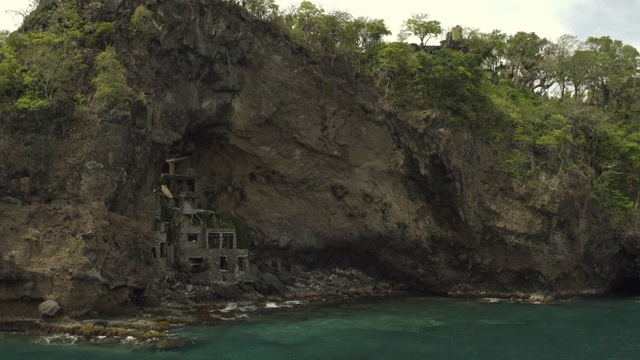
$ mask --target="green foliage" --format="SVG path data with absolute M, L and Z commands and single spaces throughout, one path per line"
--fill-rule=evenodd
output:
M 33 91 L 26 91 L 15 103 L 16 107 L 20 109 L 30 111 L 37 111 L 46 109 L 51 106 L 51 100 L 39 97 L 38 94 Z
M 279 13 L 279 7 L 274 0 L 246 0 L 245 2 L 247 10 L 250 14 L 262 20 L 274 20 L 278 17 Z
M 0 48 L 0 100 L 4 98 L 16 97 L 19 93 L 23 85 L 22 76 L 22 67 L 17 56 L 16 49 L 9 44 L 4 43 Z
M 99 54 L 96 58 L 96 67 L 98 71 L 98 75 L 91 81 L 96 87 L 96 92 L 93 98 L 93 101 L 96 111 L 101 112 L 109 111 L 125 105 L 130 100 L 133 93 L 127 84 L 126 77 L 126 70 L 122 64 L 118 61 L 116 52 L 113 47 L 108 47 L 105 51 Z
M 414 14 L 408 19 L 404 21 L 402 29 L 399 36 L 399 41 L 405 41 L 410 36 L 415 36 L 419 38 L 421 46 L 425 46 L 429 39 L 437 36 L 442 33 L 441 23 L 436 20 L 428 20 L 428 14 Z
M 98 41 L 102 42 L 106 45 L 115 42 L 115 33 L 116 35 L 115 24 L 112 22 L 100 22 L 95 24 L 95 28 L 93 36 L 93 41 Z
M 23 240 L 32 242 L 37 243 L 41 241 L 42 239 L 42 233 L 36 229 L 32 228 L 28 228 L 26 232 L 22 237 Z
M 479 66 L 481 59 L 472 53 L 464 53 L 448 49 L 444 49 L 433 54 L 417 53 L 417 63 L 413 80 L 413 86 L 416 103 L 430 104 L 436 107 L 449 110 L 456 114 L 470 118 L 475 117 L 470 113 L 474 110 L 471 105 L 482 100 L 482 83 L 484 74 Z
M 127 28 L 130 39 L 138 40 L 142 39 L 147 36 L 148 29 L 148 25 L 152 15 L 151 11 L 144 6 L 140 5 L 135 9 L 134 13 L 131 18 Z
M 86 80 L 86 75 L 93 59 L 92 48 L 96 42 L 102 42 L 105 46 L 115 40 L 115 27 L 113 23 L 105 22 L 94 22 L 91 14 L 99 14 L 100 3 L 94 1 L 81 4 L 75 1 L 61 2 L 56 7 L 50 2 L 45 4 L 29 15 L 29 21 L 39 25 L 27 27 L 34 30 L 26 32 L 0 35 L 0 111 L 8 111 L 18 109 L 29 111 L 46 111 L 57 112 L 68 111 L 77 102 L 79 89 Z
M 10 32 L 6 30 L 0 30 L 0 46 L 2 46 L 7 40 L 10 34 Z
M 368 53 L 382 43 L 382 37 L 391 33 L 381 19 L 355 18 L 348 13 L 341 11 L 334 11 L 327 13 L 323 8 L 308 1 L 302 1 L 298 7 L 294 8 L 283 14 L 283 25 L 295 43 L 314 50 L 321 51 L 333 58 L 339 57 L 356 63 L 362 55 Z
M 495 30 L 490 33 L 481 33 L 476 30 L 470 32 L 466 39 L 464 41 L 469 50 L 482 58 L 483 62 L 483 67 L 491 71 L 493 75 L 498 75 L 503 65 L 506 54 L 506 43 L 507 35 L 498 30 Z
M 527 167 L 530 163 L 522 154 L 518 149 L 511 149 L 504 157 L 500 163 L 500 169 L 505 172 L 514 176 L 516 179 L 521 180 L 526 177 L 527 173 Z
M 84 245 L 84 241 L 82 237 L 80 236 L 75 236 L 77 237 L 69 238 L 67 241 L 68 250 L 71 252 L 74 252 L 80 248 Z

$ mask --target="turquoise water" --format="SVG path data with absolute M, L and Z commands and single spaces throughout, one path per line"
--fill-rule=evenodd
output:
M 0 359 L 222 359 L 226 360 L 249 359 L 521 359 L 640 359 L 640 302 L 631 298 L 621 299 L 580 300 L 541 305 L 483 300 L 462 300 L 438 298 L 413 298 L 376 301 L 344 305 L 339 307 L 286 309 L 252 314 L 248 320 L 205 326 L 192 326 L 175 329 L 175 334 L 186 340 L 187 346 L 175 351 L 156 351 L 130 345 L 110 346 L 85 344 L 65 345 L 43 345 L 44 340 L 20 336 L 4 335 L 0 340 Z

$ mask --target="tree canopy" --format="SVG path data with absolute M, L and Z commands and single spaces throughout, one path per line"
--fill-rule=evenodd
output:
M 421 46 L 425 46 L 429 39 L 437 36 L 442 33 L 441 23 L 436 20 L 428 20 L 428 14 L 424 13 L 412 15 L 410 18 L 404 21 L 399 37 L 401 41 L 405 41 L 410 36 L 415 36 L 419 38 Z

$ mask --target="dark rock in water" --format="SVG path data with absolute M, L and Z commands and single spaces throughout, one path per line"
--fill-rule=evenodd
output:
M 45 317 L 52 317 L 57 315 L 61 310 L 61 308 L 59 304 L 55 301 L 51 300 L 49 300 L 42 302 L 38 307 L 38 309 L 40 316 Z
M 206 271 L 204 272 L 195 274 L 191 277 L 190 282 L 191 284 L 196 285 L 201 285 L 205 286 L 207 285 L 211 285 L 215 278 L 212 272 L 210 271 Z
M 284 293 L 288 292 L 287 288 L 286 287 L 276 276 L 272 274 L 267 272 L 262 275 L 262 279 L 265 283 L 266 285 L 280 293 Z
M 153 295 L 148 295 L 150 296 L 145 296 L 143 303 L 143 306 L 151 308 L 158 307 L 161 305 L 161 301 L 158 297 Z

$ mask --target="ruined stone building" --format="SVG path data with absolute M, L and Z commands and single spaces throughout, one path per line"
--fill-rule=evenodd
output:
M 202 208 L 202 192 L 199 186 L 200 178 L 191 163 L 191 156 L 168 159 L 163 167 L 161 177 L 164 183 L 158 191 L 158 205 L 155 228 L 155 245 L 152 251 L 156 260 L 156 274 L 159 279 L 178 272 L 193 273 L 200 273 L 208 271 L 212 274 L 211 283 L 248 281 L 249 253 L 248 249 L 239 249 L 235 228 L 216 228 L 216 212 Z

